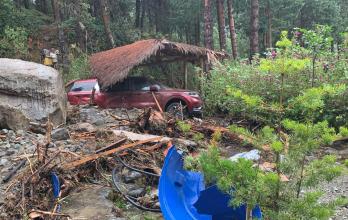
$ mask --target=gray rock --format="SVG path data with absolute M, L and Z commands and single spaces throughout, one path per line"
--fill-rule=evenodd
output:
M 17 130 L 16 132 L 18 136 L 22 136 L 26 133 L 22 130 Z
M 6 149 L 7 149 L 11 148 L 11 144 L 7 143 L 6 144 L 1 147 L 1 148 Z
M 54 130 L 53 130 L 51 134 L 52 139 L 56 141 L 62 140 L 66 140 L 70 138 L 69 132 L 68 129 L 64 128 L 59 128 Z
M 77 125 L 75 130 L 81 132 L 92 132 L 96 131 L 95 127 L 92 124 L 88 123 L 81 123 Z
M 127 193 L 127 195 L 134 197 L 138 197 L 144 194 L 145 190 L 144 188 L 137 188 L 135 189 L 129 190 Z
M 124 179 L 125 183 L 128 183 L 133 182 L 138 179 L 142 177 L 143 175 L 141 173 L 134 171 L 132 171 L 128 173 L 129 174 L 125 176 Z
M 72 219 L 96 219 L 111 220 L 118 219 L 114 211 L 114 206 L 113 202 L 108 199 L 108 195 L 113 189 L 101 186 L 91 185 L 81 190 L 81 188 L 76 191 L 72 193 L 67 197 L 65 198 L 65 202 L 62 208 L 66 214 L 70 215 Z
M 325 153 L 328 154 L 337 154 L 338 150 L 335 149 L 330 147 L 328 147 L 325 149 Z
M 8 159 L 4 158 L 1 158 L 0 161 L 0 166 L 4 166 L 9 162 Z
M 94 125 L 99 126 L 104 125 L 105 124 L 105 120 L 101 118 L 99 119 L 97 119 L 92 122 Z
M 16 135 L 14 131 L 13 130 L 9 130 L 7 134 L 7 138 L 11 140 L 15 139 L 16 137 Z
M 16 153 L 18 151 L 14 150 L 10 150 L 12 149 L 8 150 L 4 152 L 6 156 L 10 156 Z
M 57 70 L 40 64 L 14 59 L 0 58 L 0 127 L 7 127 L 14 130 L 25 130 L 29 128 L 29 121 L 40 122 L 46 122 L 48 115 L 53 123 L 56 126 L 65 122 L 66 118 L 66 94 L 62 77 Z
M 348 159 L 348 148 L 346 149 L 340 150 L 339 149 L 338 154 L 341 158 L 342 159 Z
M 196 147 L 197 145 L 197 143 L 193 141 L 187 139 L 177 138 L 179 139 L 175 139 L 177 145 L 184 147 Z
M 14 144 L 13 147 L 13 148 L 18 149 L 20 149 L 22 145 L 18 144 Z

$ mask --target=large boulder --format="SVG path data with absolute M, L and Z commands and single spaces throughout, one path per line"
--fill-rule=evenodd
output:
M 33 122 L 46 123 L 48 116 L 54 125 L 65 123 L 66 117 L 66 95 L 63 80 L 61 74 L 56 70 L 50 67 L 35 63 L 14 59 L 0 58 L 0 128 L 9 128 L 15 130 L 23 130 L 29 128 L 29 122 Z

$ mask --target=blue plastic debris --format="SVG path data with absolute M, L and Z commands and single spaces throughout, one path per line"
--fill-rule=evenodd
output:
M 59 178 L 55 172 L 52 172 L 51 175 L 51 182 L 53 190 L 53 194 L 55 199 L 58 199 L 60 195 L 60 183 Z M 59 203 L 56 210 L 53 211 L 58 212 L 59 212 L 61 208 L 61 206 Z
M 231 198 L 228 194 L 225 194 L 218 190 L 216 186 L 211 186 L 206 189 L 204 183 L 204 178 L 202 173 L 188 171 L 183 169 L 183 159 L 181 154 L 172 146 L 165 159 L 159 183 L 159 197 L 161 210 L 163 215 L 166 220 L 224 220 L 226 219 L 245 220 L 246 207 L 242 206 L 235 209 L 228 206 L 228 203 Z M 261 211 L 259 207 L 255 207 L 253 211 L 253 217 L 257 219 L 262 219 Z
M 59 177 L 55 174 L 57 173 L 52 172 L 51 175 L 51 182 L 52 184 L 54 197 L 57 198 L 59 197 L 60 189 L 60 184 Z

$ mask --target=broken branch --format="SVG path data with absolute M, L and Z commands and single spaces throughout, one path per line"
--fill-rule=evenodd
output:
M 159 141 L 163 138 L 161 137 L 154 137 L 156 138 L 152 138 L 145 140 L 140 141 L 133 143 L 124 145 L 118 148 L 114 149 L 99 153 L 100 154 L 94 154 L 87 156 L 83 158 L 82 159 L 67 163 L 62 166 L 64 170 L 65 169 L 72 169 L 78 166 L 80 166 L 90 161 L 95 160 L 101 157 L 103 157 L 122 151 L 127 149 L 133 147 L 143 144 L 151 142 Z

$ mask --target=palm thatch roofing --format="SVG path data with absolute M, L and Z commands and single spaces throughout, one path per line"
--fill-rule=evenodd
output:
M 217 61 L 217 59 L 225 57 L 226 53 L 217 52 L 204 48 L 192 45 L 181 43 L 171 42 L 167 40 L 151 39 L 143 40 L 127 45 L 96 53 L 90 57 L 90 63 L 93 74 L 98 80 L 99 84 L 103 88 L 110 86 L 126 78 L 131 70 L 136 67 L 142 65 L 149 65 L 159 63 L 180 61 L 182 60 L 192 62 L 200 60 L 210 63 Z

